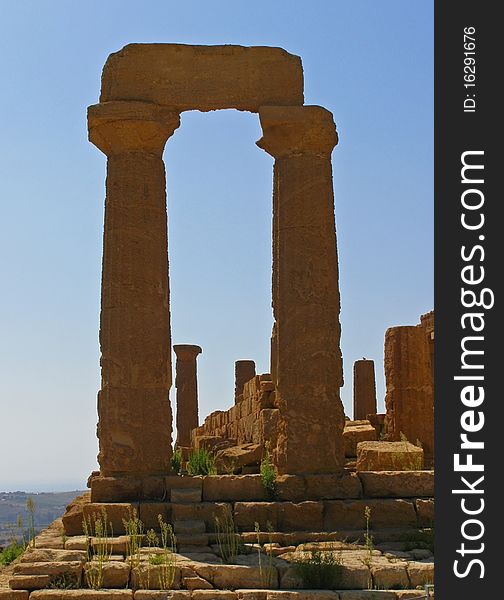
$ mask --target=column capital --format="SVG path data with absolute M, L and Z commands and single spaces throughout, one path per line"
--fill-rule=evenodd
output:
M 178 360 L 185 361 L 190 361 L 195 360 L 198 355 L 202 352 L 202 347 L 195 345 L 181 344 L 179 345 L 174 345 L 173 348 Z
M 256 144 L 275 158 L 280 158 L 291 155 L 313 155 L 325 157 L 329 157 L 338 140 L 332 113 L 320 106 L 264 106 L 259 109 L 259 115 L 263 136 Z
M 162 155 L 166 141 L 180 125 L 180 114 L 165 107 L 150 103 L 135 101 L 112 101 L 93 105 L 88 108 L 88 124 L 89 140 L 108 156 L 132 152 L 144 152 L 148 154 Z

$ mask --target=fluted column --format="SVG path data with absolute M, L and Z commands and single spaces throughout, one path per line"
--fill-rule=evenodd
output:
M 179 115 L 153 104 L 140 102 L 108 102 L 88 107 L 89 140 L 107 155 L 107 169 L 100 325 L 101 371 L 102 381 L 98 399 L 98 413 L 99 461 L 102 475 L 162 474 L 170 471 L 172 432 L 172 414 L 169 399 L 171 380 L 171 359 L 165 170 L 162 158 L 165 142 L 179 125 Z
M 264 137 L 257 144 L 275 158 L 273 202 L 273 305 L 275 323 L 272 365 L 277 391 L 277 402 L 281 416 L 277 447 L 273 452 L 279 473 L 319 473 L 340 471 L 344 463 L 343 431 L 344 414 L 338 391 L 343 382 L 340 342 L 338 269 L 332 179 L 331 152 L 338 140 L 331 112 L 316 106 L 286 107 L 264 107 L 258 110 Z
M 177 424 L 177 447 L 191 447 L 191 430 L 199 426 L 198 410 L 197 367 L 197 357 L 202 351 L 201 347 L 194 345 L 174 345 L 173 349 L 177 357 L 176 364 L 176 378 L 175 382 L 176 388 L 177 416 L 176 420 Z

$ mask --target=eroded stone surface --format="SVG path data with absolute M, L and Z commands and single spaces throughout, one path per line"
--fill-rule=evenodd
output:
M 372 426 L 370 422 L 366 420 L 361 421 L 346 421 L 343 433 L 345 452 L 345 456 L 348 458 L 357 456 L 357 443 L 364 441 L 377 441 L 376 429 Z
M 180 447 L 189 447 L 191 443 L 191 431 L 199 425 L 198 412 L 197 363 L 196 365 L 197 356 L 202 352 L 201 347 L 194 345 L 173 345 L 174 352 L 177 356 L 176 367 L 176 378 L 175 382 L 176 390 L 177 414 L 177 445 Z
M 385 337 L 385 371 L 387 392 L 385 400 L 387 410 L 386 425 L 387 437 L 391 440 L 398 440 L 404 437 L 413 444 L 421 443 L 427 457 L 431 458 L 434 453 L 434 412 L 432 355 L 433 317 L 416 326 L 393 327 L 387 330 Z
M 166 140 L 180 124 L 178 114 L 141 102 L 113 102 L 90 107 L 88 113 L 89 138 L 108 156 L 106 189 L 100 332 L 102 383 L 98 399 L 98 434 L 100 445 L 99 459 L 102 475 L 147 474 L 166 473 L 170 472 L 172 417 L 168 394 L 171 384 L 171 368 L 165 172 L 162 153 Z
M 196 46 L 180 44 L 129 44 L 119 51 L 110 55 L 103 70 L 100 102 L 107 102 L 113 100 L 141 100 L 167 106 L 177 111 L 194 110 L 204 111 L 229 108 L 257 112 L 260 106 L 271 105 L 303 105 L 303 74 L 300 58 L 280 48 L 266 47 L 246 47 L 233 45 L 211 46 Z
M 424 459 L 424 454 L 423 449 L 408 442 L 397 442 L 367 441 L 357 443 L 357 460 L 356 467 L 357 471 L 418 471 L 423 469 Z
M 338 267 L 334 215 L 334 203 L 330 154 L 337 142 L 337 134 L 331 113 L 318 106 L 288 107 L 267 106 L 259 110 L 263 136 L 257 144 L 275 158 L 273 205 L 273 308 L 275 323 L 275 341 L 272 359 L 276 391 L 275 405 L 280 411 L 277 442 L 272 454 L 280 474 L 338 472 L 344 465 L 342 433 L 344 422 L 343 408 L 339 396 L 339 388 L 343 383 L 340 344 Z
M 243 392 L 245 384 L 256 376 L 256 368 L 254 360 L 240 360 L 235 362 L 235 401 L 237 401 L 241 396 L 243 400 Z
M 354 362 L 353 371 L 353 420 L 360 420 L 367 419 L 367 415 L 376 414 L 377 410 L 376 393 L 375 377 L 374 360 L 362 359 Z

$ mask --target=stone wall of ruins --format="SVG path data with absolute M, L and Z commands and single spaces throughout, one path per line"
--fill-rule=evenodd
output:
M 273 448 L 276 444 L 276 434 L 278 425 L 279 411 L 275 404 L 276 396 L 273 384 L 269 375 L 256 375 L 254 378 L 244 384 L 243 394 L 238 396 L 236 404 L 226 411 L 216 411 L 207 416 L 203 424 L 192 431 L 192 448 L 218 449 L 227 446 L 240 446 L 248 444 L 255 444 L 263 446 L 267 441 Z
M 385 336 L 386 416 L 386 423 L 387 438 L 391 440 L 400 440 L 402 436 L 413 443 L 420 442 L 428 459 L 434 456 L 434 411 L 433 364 L 434 312 L 422 316 L 420 324 L 413 326 L 401 326 L 388 329 Z

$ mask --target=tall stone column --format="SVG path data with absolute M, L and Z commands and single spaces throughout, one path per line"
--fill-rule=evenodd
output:
M 403 435 L 412 443 L 421 442 L 426 457 L 432 458 L 434 451 L 434 410 L 432 376 L 430 364 L 430 350 L 425 328 L 421 326 L 401 326 L 388 329 L 385 338 L 386 416 L 386 428 L 389 439 L 398 441 Z
M 353 373 L 353 416 L 354 420 L 361 420 L 366 419 L 368 415 L 377 413 L 375 374 L 374 360 L 362 359 L 354 362 Z
M 197 367 L 196 358 L 202 351 L 201 347 L 194 345 L 174 345 L 173 348 L 177 357 L 176 364 L 176 377 L 175 384 L 176 388 L 177 416 L 176 420 L 177 426 L 177 447 L 191 447 L 191 430 L 199 426 L 198 411 Z
M 279 473 L 315 473 L 336 472 L 342 469 L 344 462 L 343 440 L 344 414 L 338 391 L 343 382 L 340 343 L 338 270 L 332 178 L 331 152 L 338 140 L 331 112 L 316 106 L 291 106 L 286 107 L 263 107 L 258 111 L 264 135 L 257 144 L 274 157 L 273 227 L 273 308 L 275 323 L 273 369 L 281 418 L 278 435 L 278 443 L 273 455 Z
M 254 360 L 240 360 L 235 362 L 235 403 L 237 398 L 243 394 L 244 385 L 253 378 L 255 377 L 256 373 L 256 366 Z
M 165 142 L 179 125 L 179 115 L 153 104 L 140 102 L 108 102 L 88 107 L 89 139 L 108 157 L 107 166 L 100 329 L 101 369 L 102 381 L 98 399 L 98 413 L 99 461 L 102 475 L 138 475 L 167 473 L 171 470 L 172 414 L 169 399 L 171 380 L 171 359 L 165 170 L 162 158 Z

